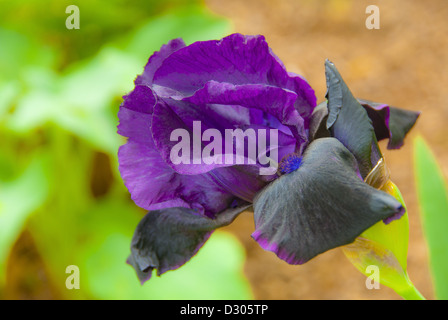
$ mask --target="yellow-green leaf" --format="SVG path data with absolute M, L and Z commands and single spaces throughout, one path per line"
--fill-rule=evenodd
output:
M 376 224 L 367 230 L 351 244 L 343 247 L 343 251 L 352 264 L 361 272 L 370 278 L 371 275 L 370 266 L 376 267 L 378 271 L 378 281 L 382 284 L 391 288 L 405 299 L 424 299 L 423 297 L 414 286 L 409 278 L 407 271 L 407 256 L 409 232 L 409 225 L 407 211 L 400 219 L 393 221 L 387 225 L 381 221 Z M 382 190 L 392 195 L 405 206 L 402 196 L 396 185 L 389 180 L 381 189 Z

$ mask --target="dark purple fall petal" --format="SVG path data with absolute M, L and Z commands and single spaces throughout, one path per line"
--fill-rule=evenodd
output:
M 157 269 L 157 275 L 159 276 L 167 271 L 179 268 L 194 256 L 210 236 L 215 229 L 228 225 L 242 212 L 252 205 L 243 201 L 239 201 L 229 208 L 219 213 L 216 219 L 212 219 L 197 215 L 193 210 L 180 207 L 168 208 L 149 212 L 140 222 L 137 227 L 134 234 L 131 245 L 131 253 L 127 262 L 134 267 L 142 284 L 151 278 L 153 269 Z
M 352 153 L 335 138 L 321 138 L 312 142 L 305 152 L 299 168 L 291 173 L 283 175 L 271 183 L 256 195 L 254 202 L 254 214 L 256 231 L 251 235 L 264 249 L 275 252 L 280 258 L 291 264 L 301 264 L 330 249 L 350 243 L 365 230 L 379 221 L 386 219 L 403 212 L 403 205 L 392 196 L 369 186 L 360 179 L 357 162 Z

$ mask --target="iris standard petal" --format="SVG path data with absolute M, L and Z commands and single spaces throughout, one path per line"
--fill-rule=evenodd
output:
M 327 60 L 325 63 L 325 67 L 327 83 L 328 116 L 327 121 L 327 129 L 329 129 L 332 136 L 336 138 L 354 155 L 358 162 L 360 173 L 364 179 L 366 176 L 382 156 L 378 146 L 372 122 L 368 116 L 367 112 L 361 105 L 353 95 L 339 73 L 334 64 Z
M 378 141 L 389 138 L 388 149 L 398 149 L 404 144 L 404 140 L 406 136 L 415 124 L 420 114 L 420 112 L 413 111 L 387 105 L 388 104 L 377 103 L 357 98 L 358 102 L 364 107 L 367 112 L 368 116 L 372 122 L 376 138 Z M 309 131 L 310 141 L 323 137 L 329 137 L 331 133 L 327 130 L 326 125 L 328 114 L 327 101 L 324 101 L 315 108 L 310 118 L 310 126 Z
M 148 210 L 155 208 L 165 208 L 173 205 L 200 208 L 205 215 L 212 216 L 228 204 L 230 198 L 234 196 L 251 201 L 255 193 L 259 191 L 267 182 L 269 177 L 259 177 L 259 165 L 252 168 L 248 166 L 233 166 L 229 168 L 222 167 L 212 172 L 201 164 L 203 170 L 194 175 L 184 175 L 178 173 L 164 161 L 155 145 L 151 131 L 153 117 L 151 113 L 155 99 L 149 87 L 138 85 L 125 99 L 120 108 L 119 115 L 120 123 L 118 127 L 119 134 L 129 138 L 127 145 L 121 146 L 118 154 L 119 160 L 119 170 L 126 186 L 130 192 L 132 198 L 138 206 Z M 215 113 L 216 122 L 211 123 L 213 110 L 220 110 L 217 105 L 216 108 L 210 107 L 209 111 L 203 117 L 204 123 L 212 126 L 223 125 L 226 115 L 230 118 L 226 126 L 230 127 L 238 122 L 246 127 L 253 121 L 257 112 L 247 112 L 243 117 L 241 111 L 243 107 L 233 113 L 224 113 L 224 117 L 219 111 Z M 294 151 L 294 138 L 280 131 L 279 138 L 280 155 Z M 169 138 L 171 131 L 180 127 L 175 123 L 176 115 L 171 115 L 165 118 L 167 122 L 161 124 L 162 137 Z M 267 129 L 257 125 L 253 127 Z M 167 108 L 168 113 L 173 109 Z
M 305 120 L 305 127 L 308 128 L 309 124 L 309 119 L 317 102 L 317 98 L 314 91 L 308 83 L 303 77 L 292 72 L 288 72 L 288 74 L 292 80 L 287 86 L 288 89 L 293 91 L 299 94 L 295 104 L 296 111 L 297 109 L 299 113 Z
M 271 101 L 266 95 L 263 99 L 259 99 L 260 104 L 255 108 L 247 108 L 241 105 L 207 104 L 196 104 L 189 101 L 178 101 L 170 99 L 161 99 L 157 104 L 154 110 L 152 129 L 152 135 L 156 145 L 163 159 L 176 171 L 182 174 L 201 174 L 217 168 L 232 166 L 236 164 L 252 165 L 258 168 L 260 164 L 256 159 L 263 153 L 262 146 L 258 142 L 262 140 L 265 148 L 274 147 L 278 148 L 278 154 L 284 154 L 284 149 L 291 150 L 291 145 L 297 150 L 302 150 L 305 145 L 306 133 L 303 127 L 303 120 L 294 108 L 290 109 L 291 113 L 278 111 L 285 120 L 297 124 L 297 127 L 284 125 L 278 120 L 276 124 L 271 117 L 263 117 L 260 111 L 270 115 L 261 109 L 268 106 L 266 102 Z M 214 154 L 219 157 L 219 161 L 204 162 L 203 149 L 212 142 L 217 145 Z M 172 154 L 178 144 L 183 142 L 188 150 L 186 158 L 182 160 L 174 161 L 173 156 L 178 160 L 179 154 Z M 226 144 L 231 148 L 230 156 L 238 155 L 244 158 L 241 162 L 225 160 Z M 205 132 L 209 130 L 213 131 L 212 138 L 207 141 L 203 140 Z M 271 138 L 271 129 L 278 129 L 275 138 Z M 236 152 L 235 149 L 238 143 L 241 143 L 241 152 Z M 295 128 L 296 136 L 300 134 L 300 143 L 292 133 Z M 249 147 L 253 148 L 256 152 L 247 155 Z M 262 97 L 264 90 L 253 93 Z M 215 138 L 220 138 L 221 143 L 215 141 Z M 296 96 L 293 92 L 285 91 L 289 94 Z M 264 133 L 263 137 L 259 134 L 261 129 Z M 274 88 L 276 92 L 284 89 Z
M 154 106 L 156 102 L 156 98 L 151 88 L 147 86 L 143 85 L 136 85 L 133 91 L 132 91 L 127 95 L 123 97 L 124 100 L 121 106 L 122 107 L 135 111 L 148 114 L 152 114 Z
M 162 87 L 166 87 L 183 94 L 189 96 L 212 80 L 219 82 L 225 82 L 237 85 L 246 84 L 264 84 L 276 86 L 291 90 L 301 95 L 296 104 L 296 109 L 304 116 L 309 115 L 316 104 L 316 99 L 314 91 L 304 79 L 294 74 L 289 74 L 283 65 L 269 47 L 263 36 L 246 36 L 239 34 L 232 34 L 220 40 L 204 41 L 194 43 L 171 54 L 162 64 L 154 75 L 154 84 Z
M 305 152 L 300 167 L 291 173 L 283 175 L 271 183 L 256 195 L 254 202 L 254 214 L 256 231 L 251 235 L 264 249 L 275 252 L 280 258 L 291 264 L 301 264 L 321 253 L 333 248 L 350 243 L 365 230 L 376 223 L 404 210 L 402 204 L 393 197 L 368 185 L 360 179 L 356 160 L 347 148 L 335 138 L 321 138 L 312 142 Z
M 174 52 L 186 46 L 183 40 L 179 38 L 169 41 L 167 44 L 163 45 L 159 51 L 154 53 L 149 59 L 144 69 L 144 72 L 136 78 L 135 83 L 136 85 L 141 84 L 147 85 L 151 85 L 153 81 L 154 74 L 161 65 L 165 59 L 169 56 Z
M 127 108 L 121 107 L 118 113 L 119 123 L 117 127 L 118 131 L 117 132 L 121 135 L 128 138 L 133 141 L 137 141 L 137 142 L 155 147 L 150 129 L 152 121 L 152 114 L 147 114 L 132 110 Z
M 145 144 L 153 145 L 153 140 L 150 128 L 151 127 L 153 110 L 156 100 L 152 90 L 149 87 L 141 85 L 137 85 L 132 92 L 125 96 L 118 113 L 119 124 L 117 127 L 120 135 Z
M 298 96 L 295 92 L 278 87 L 261 84 L 253 84 L 235 85 L 228 83 L 222 83 L 214 81 L 208 81 L 203 88 L 195 92 L 192 96 L 182 99 L 199 106 L 203 106 L 209 104 L 232 105 L 237 105 L 251 109 L 256 109 L 273 116 L 284 126 L 288 126 L 296 139 L 298 150 L 308 141 L 304 126 L 304 120 L 294 106 Z
M 227 209 L 217 215 L 217 219 L 212 219 L 195 214 L 194 210 L 180 207 L 170 208 L 155 211 L 151 211 L 141 220 L 136 229 L 131 244 L 131 254 L 128 259 L 128 263 L 134 267 L 142 284 L 151 278 L 152 272 L 155 268 L 159 276 L 169 270 L 177 269 L 193 257 L 203 245 L 215 229 L 228 225 L 242 212 L 252 205 L 241 201 L 235 204 L 235 207 Z
M 162 158 L 168 164 L 176 171 L 181 174 L 192 175 L 202 174 L 219 167 L 230 166 L 235 163 L 226 163 L 222 161 L 218 163 L 213 162 L 205 166 L 202 160 L 202 153 L 204 146 L 202 139 L 203 132 L 208 129 L 216 130 L 222 138 L 222 127 L 230 126 L 234 122 L 223 117 L 218 129 L 213 125 L 218 123 L 220 117 L 216 114 L 204 112 L 193 106 L 188 106 L 188 102 L 170 100 L 168 102 L 161 100 L 156 106 L 153 118 L 152 133 L 156 146 Z M 177 148 L 178 144 L 182 144 L 183 148 Z M 174 111 L 182 112 L 180 114 Z
M 217 213 L 225 209 L 235 197 L 232 193 L 215 182 L 211 176 L 207 174 L 197 175 L 182 175 L 177 173 L 167 164 L 162 159 L 156 149 L 148 145 L 132 141 L 128 141 L 125 145 L 121 146 L 118 153 L 119 159 L 119 170 L 125 185 L 128 189 L 134 202 L 140 207 L 149 210 L 156 208 L 170 207 L 174 204 L 181 205 L 185 207 L 197 209 L 201 214 L 212 217 Z
M 330 132 L 327 128 L 326 125 L 328 118 L 328 113 L 327 100 L 317 105 L 312 114 L 310 118 L 309 133 L 309 138 L 310 142 L 316 139 L 326 137 L 331 137 Z
M 358 99 L 358 100 L 366 110 L 373 123 L 373 125 L 377 139 L 380 140 L 388 138 L 389 140 L 387 149 L 400 149 L 404 143 L 404 139 L 407 134 L 415 124 L 421 112 L 406 110 L 380 103 L 376 103 L 368 100 Z

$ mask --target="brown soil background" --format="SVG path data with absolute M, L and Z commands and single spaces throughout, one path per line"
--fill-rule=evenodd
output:
M 428 263 L 428 254 L 422 230 L 414 182 L 412 156 L 412 141 L 415 136 L 422 135 L 432 148 L 446 176 L 448 176 L 448 145 L 446 120 L 448 120 L 447 92 L 448 76 L 448 43 L 447 39 L 448 23 L 448 4 L 447 0 L 419 1 L 400 0 L 388 1 L 340 0 L 206 0 L 207 4 L 214 12 L 230 19 L 233 24 L 233 31 L 245 34 L 261 34 L 265 36 L 270 46 L 283 62 L 288 70 L 304 75 L 315 90 L 319 102 L 324 99 L 326 88 L 323 62 L 327 58 L 334 62 L 355 96 L 408 109 L 423 111 L 421 116 L 402 149 L 398 151 L 386 151 L 385 144 L 381 144 L 392 175 L 392 179 L 399 187 L 407 204 L 410 221 L 410 232 L 408 270 L 411 280 L 427 299 L 434 299 Z M 227 230 L 237 235 L 247 249 L 247 260 L 245 272 L 253 287 L 256 299 L 401 299 L 395 292 L 384 286 L 377 290 L 368 290 L 365 285 L 366 278 L 351 265 L 339 248 L 330 250 L 302 266 L 291 266 L 277 258 L 273 253 L 264 251 L 250 237 L 253 227 L 253 216 L 249 213 L 239 217 Z M 380 8 L 380 30 L 369 30 L 365 27 L 366 7 L 372 3 Z

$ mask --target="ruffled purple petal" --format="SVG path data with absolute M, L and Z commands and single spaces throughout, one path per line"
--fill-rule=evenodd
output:
M 190 97 L 186 97 L 181 101 L 170 99 L 165 99 L 159 102 L 155 108 L 152 131 L 157 146 L 166 162 L 171 164 L 171 150 L 177 144 L 178 140 L 171 141 L 171 133 L 178 129 L 187 130 L 189 138 L 194 136 L 193 121 L 200 121 L 199 141 L 204 132 L 208 129 L 218 130 L 224 144 L 225 130 L 239 128 L 245 131 L 250 128 L 258 129 L 262 126 L 274 126 L 262 129 L 279 129 L 279 135 L 278 146 L 290 145 L 291 140 L 288 135 L 295 138 L 296 149 L 289 152 L 301 152 L 307 141 L 307 135 L 304 128 L 304 121 L 294 106 L 297 96 L 294 92 L 281 88 L 265 85 L 256 84 L 242 85 L 235 85 L 210 81 L 201 89 L 197 91 Z M 196 165 L 193 159 L 200 158 L 203 145 L 195 157 L 192 138 L 190 154 L 192 158 L 190 163 L 172 164 L 174 169 L 180 173 L 187 174 L 197 174 L 206 172 L 216 168 L 230 166 L 223 160 L 219 163 L 215 163 L 206 165 L 200 161 Z M 248 144 L 256 145 L 257 141 L 249 141 Z M 225 151 L 225 146 L 221 145 L 221 150 Z M 270 140 L 265 144 L 270 145 Z M 290 140 L 286 144 L 284 140 Z M 278 153 L 284 153 L 282 149 Z
M 174 170 L 182 174 L 201 174 L 217 168 L 232 166 L 236 164 L 245 164 L 261 167 L 256 158 L 263 153 L 257 142 L 261 139 L 260 129 L 266 133 L 265 145 L 267 148 L 274 145 L 278 147 L 278 154 L 285 154 L 283 148 L 291 149 L 291 144 L 297 145 L 297 140 L 293 137 L 289 128 L 284 125 L 275 123 L 276 126 L 284 127 L 277 130 L 277 141 L 271 138 L 271 129 L 278 129 L 250 123 L 253 119 L 258 118 L 259 109 L 251 109 L 239 106 L 216 104 L 195 104 L 185 101 L 165 100 L 156 105 L 153 118 L 152 133 L 157 147 L 163 159 L 172 166 Z M 241 135 L 247 134 L 244 150 L 244 154 L 239 154 L 244 158 L 242 162 L 225 160 L 226 148 L 226 131 L 233 131 L 237 129 L 241 130 Z M 216 156 L 221 160 L 207 164 L 202 156 L 204 148 L 212 142 L 203 140 L 204 133 L 209 129 L 214 131 L 221 140 Z M 185 139 L 189 150 L 189 160 L 175 163 L 172 158 L 173 148 Z M 257 147 L 255 156 L 247 155 L 249 146 Z M 294 114 L 298 121 L 302 121 L 300 115 L 293 109 Z M 183 136 L 176 138 L 177 134 L 172 137 L 179 129 Z M 231 157 L 236 153 L 232 148 Z M 232 142 L 228 139 L 228 144 L 232 147 Z M 263 124 L 263 120 L 257 120 Z M 233 146 L 236 148 L 236 141 Z
M 119 169 L 123 180 L 130 193 L 133 200 L 138 206 L 148 210 L 165 208 L 173 206 L 173 204 L 198 210 L 201 214 L 212 217 L 217 213 L 227 208 L 235 196 L 219 185 L 207 174 L 190 176 L 191 175 L 180 175 L 164 162 L 155 148 L 147 145 L 131 141 L 120 147 L 118 155 L 119 157 Z
M 227 206 L 234 197 L 251 201 L 256 193 L 270 181 L 276 178 L 275 174 L 260 177 L 259 169 L 267 164 L 203 164 L 173 165 L 169 152 L 178 141 L 171 141 L 171 133 L 177 129 L 184 129 L 192 135 L 193 121 L 201 122 L 200 135 L 210 128 L 216 130 L 224 136 L 227 129 L 278 130 L 278 143 L 274 146 L 270 145 L 271 134 L 267 133 L 267 148 L 264 152 L 265 156 L 276 150 L 280 157 L 293 152 L 301 153 L 307 142 L 307 130 L 310 116 L 316 104 L 315 93 L 303 77 L 287 72 L 280 60 L 271 50 L 262 36 L 246 36 L 235 34 L 218 41 L 197 42 L 187 47 L 181 39 L 172 40 L 151 56 L 141 76 L 137 76 L 135 89 L 125 97 L 119 112 L 120 123 L 118 127 L 119 134 L 129 138 L 128 143 L 119 149 L 120 172 L 136 204 L 146 209 L 163 208 L 176 205 L 195 209 L 207 216 L 213 216 Z M 201 151 L 207 143 L 201 143 Z
M 259 177 L 258 167 L 252 169 L 247 166 L 235 166 L 227 169 L 217 170 L 213 174 L 186 176 L 177 173 L 164 161 L 155 146 L 151 131 L 152 119 L 152 114 L 148 113 L 152 110 L 153 95 L 147 86 L 137 86 L 135 90 L 126 96 L 119 112 L 120 123 L 118 127 L 118 132 L 129 139 L 128 143 L 119 149 L 119 168 L 123 179 L 133 199 L 137 205 L 148 210 L 179 206 L 198 208 L 203 213 L 210 216 L 221 210 L 228 204 L 231 195 L 251 201 L 255 193 L 263 187 L 270 178 Z M 279 133 L 281 145 L 280 156 L 295 149 L 295 141 L 293 137 L 280 131 Z M 241 112 L 234 112 L 229 125 L 239 122 L 243 124 L 249 123 L 249 119 L 256 116 L 248 111 L 243 120 L 236 119 L 241 116 Z M 168 124 L 172 124 L 175 117 L 167 117 Z M 248 109 L 239 107 L 240 111 Z M 216 119 L 223 119 L 218 115 Z
M 117 126 L 119 134 L 132 140 L 143 144 L 150 145 L 154 145 L 150 127 L 151 127 L 152 118 L 152 114 L 141 113 L 127 108 L 121 107 L 118 113 L 119 125 Z
M 154 106 L 156 102 L 156 98 L 153 93 L 152 89 L 144 85 L 136 85 L 133 91 L 127 95 L 123 97 L 124 99 L 121 107 L 123 107 L 134 111 L 143 113 L 148 114 L 152 114 Z
M 118 132 L 121 136 L 127 137 L 135 141 L 153 146 L 153 140 L 150 128 L 152 121 L 152 115 L 156 99 L 152 91 L 149 87 L 142 85 L 137 85 L 132 92 L 124 96 L 124 100 L 120 107 L 118 114 L 119 121 L 119 125 L 117 126 Z
M 288 126 L 297 140 L 297 146 L 299 150 L 307 141 L 307 137 L 304 126 L 304 121 L 294 106 L 298 96 L 295 92 L 283 88 L 260 84 L 255 84 L 235 85 L 228 83 L 221 83 L 214 81 L 210 81 L 201 89 L 197 91 L 191 96 L 183 99 L 196 105 L 201 106 L 208 104 L 239 105 L 248 108 L 261 110 L 263 112 L 271 115 L 277 119 L 283 126 Z
M 308 128 L 309 124 L 309 120 L 312 113 L 314 109 L 317 104 L 317 98 L 314 91 L 305 79 L 299 75 L 288 71 L 291 81 L 288 83 L 287 88 L 297 93 L 298 97 L 295 103 L 295 107 L 299 113 L 305 121 L 305 128 Z
M 190 96 L 197 90 L 204 87 L 206 83 L 212 80 L 219 82 L 224 82 L 236 85 L 249 84 L 264 84 L 281 87 L 295 92 L 300 95 L 295 104 L 296 108 L 302 116 L 310 115 L 316 104 L 316 99 L 314 91 L 304 79 L 296 75 L 288 73 L 283 65 L 270 49 L 263 36 L 244 36 L 240 34 L 233 34 L 220 40 L 197 42 L 187 47 L 180 49 L 169 56 L 155 73 L 153 83 L 158 86 L 169 88 L 174 92 L 181 93 L 185 96 Z
M 149 59 L 146 65 L 142 74 L 136 78 L 135 83 L 136 85 L 141 84 L 147 85 L 151 85 L 153 81 L 154 74 L 161 65 L 166 58 L 174 52 L 186 46 L 182 39 L 178 38 L 179 39 L 174 39 L 170 41 L 166 44 L 161 47 L 160 51 L 154 53 Z

